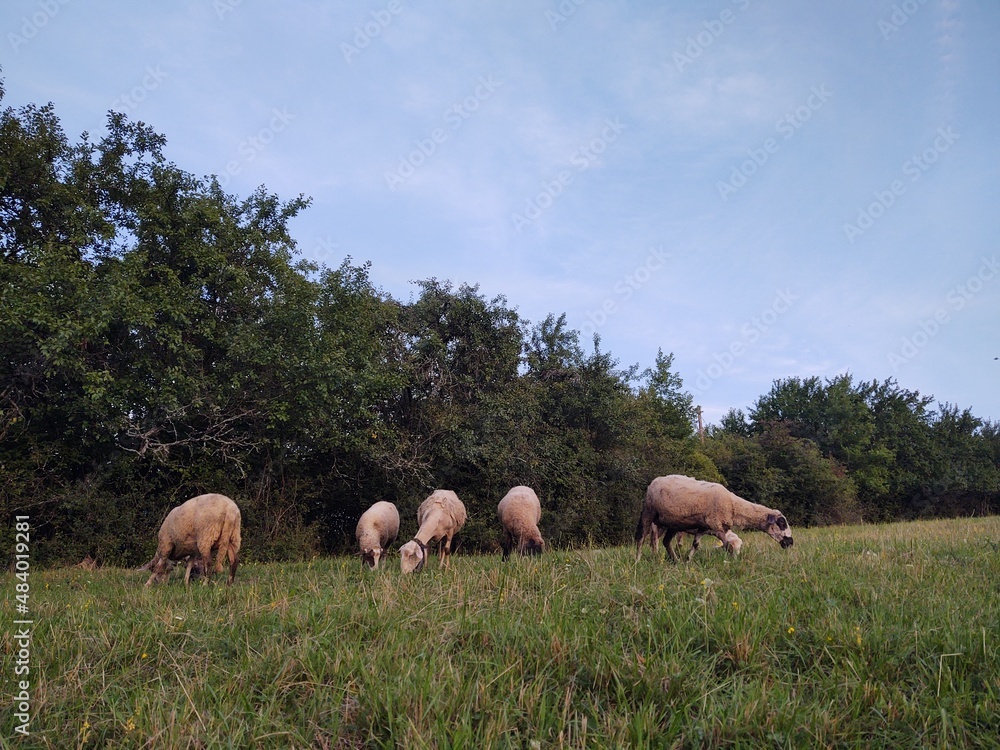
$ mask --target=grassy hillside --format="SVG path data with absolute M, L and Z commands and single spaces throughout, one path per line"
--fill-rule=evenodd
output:
M 794 548 L 784 551 L 763 535 L 746 532 L 742 557 L 732 562 L 707 537 L 694 562 L 675 565 L 628 548 L 550 553 L 536 559 L 457 556 L 448 572 L 431 565 L 423 573 L 403 578 L 393 557 L 387 570 L 363 571 L 355 558 L 322 559 L 300 564 L 244 566 L 234 586 L 183 587 L 178 577 L 158 588 L 143 589 L 144 573 L 118 569 L 31 571 L 31 735 L 16 736 L 12 700 L 0 704 L 1 744 L 22 747 L 214 748 L 501 747 L 1000 747 L 1000 517 L 798 531 Z M 15 694 L 13 632 L 4 631 L 4 693 Z M 15 578 L 2 578 L 5 620 L 15 620 Z

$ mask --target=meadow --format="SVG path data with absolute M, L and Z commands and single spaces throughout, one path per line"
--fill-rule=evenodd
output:
M 363 570 L 356 557 L 322 558 L 294 564 L 244 564 L 231 589 L 218 582 L 184 588 L 178 571 L 167 585 L 144 589 L 145 573 L 121 569 L 31 571 L 31 719 L 29 736 L 14 734 L 14 631 L 5 627 L 0 746 L 30 748 L 621 748 L 625 747 L 868 748 L 1000 748 L 1000 517 L 798 530 L 788 551 L 761 534 L 745 533 L 742 556 L 732 561 L 707 536 L 693 562 L 674 564 L 647 549 L 637 563 L 634 547 L 557 551 L 522 559 L 456 554 L 449 570 L 439 570 L 434 559 L 422 573 L 403 577 L 396 556 L 378 571 Z M 15 580 L 10 572 L 2 577 L 4 620 L 13 621 Z

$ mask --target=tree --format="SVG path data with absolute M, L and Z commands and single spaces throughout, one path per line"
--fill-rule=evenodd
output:
M 692 395 L 682 390 L 683 382 L 680 376 L 672 371 L 674 354 L 664 355 L 662 349 L 658 349 L 654 366 L 646 369 L 642 375 L 647 384 L 639 390 L 639 400 L 648 400 L 667 436 L 681 440 L 691 436 L 696 415 Z

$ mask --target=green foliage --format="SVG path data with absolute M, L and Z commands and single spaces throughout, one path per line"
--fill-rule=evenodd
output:
M 990 441 L 996 429 L 975 418 L 969 411 L 945 404 L 938 413 L 928 410 L 933 399 L 901 388 L 892 380 L 855 383 L 849 374 L 823 382 L 818 378 L 777 380 L 769 393 L 758 399 L 748 418 L 741 411 L 730 411 L 714 434 L 715 446 L 709 450 L 733 485 L 746 488 L 751 498 L 783 498 L 804 523 L 844 523 L 863 517 L 867 520 L 996 512 L 1000 489 L 1000 464 Z

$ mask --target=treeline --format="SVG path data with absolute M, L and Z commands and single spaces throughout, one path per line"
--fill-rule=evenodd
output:
M 286 559 L 351 549 L 356 518 L 376 499 L 397 503 L 410 534 L 417 504 L 436 486 L 455 489 L 471 513 L 461 539 L 466 548 L 492 550 L 499 541 L 495 505 L 512 484 L 531 484 L 544 500 L 543 532 L 552 546 L 621 543 L 631 538 L 645 486 L 653 476 L 680 472 L 724 483 L 750 499 L 781 507 L 794 525 L 996 511 L 1000 486 L 998 428 L 948 405 L 932 412 L 929 399 L 887 383 L 855 383 L 849 378 L 780 382 L 746 414 L 734 411 L 701 442 L 693 430 L 694 406 L 667 353 L 646 370 L 623 367 L 595 341 L 584 343 L 561 315 L 531 325 L 502 296 L 488 299 L 475 287 L 428 278 L 408 304 L 393 299 L 373 285 L 366 265 L 346 261 L 334 270 L 299 260 L 287 224 L 310 203 L 303 197 L 284 202 L 262 189 L 243 200 L 225 193 L 215 179 L 198 179 L 163 158 L 164 137 L 117 114 L 109 115 L 107 136 L 69 143 L 50 104 L 4 110 L 0 124 L 0 509 L 31 516 L 34 555 L 39 562 L 75 562 L 89 554 L 106 563 L 132 564 L 149 556 L 162 515 L 172 506 L 206 490 L 230 494 L 243 508 L 246 559 Z

